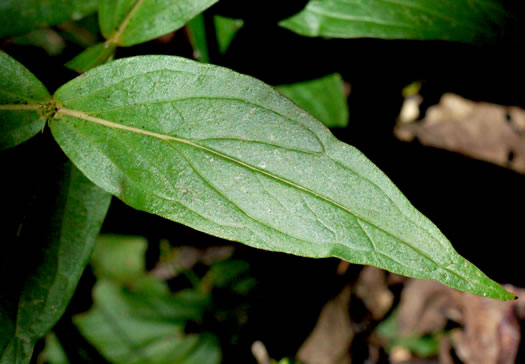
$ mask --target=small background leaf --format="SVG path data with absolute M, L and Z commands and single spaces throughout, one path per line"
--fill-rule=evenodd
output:
M 14 44 L 23 45 L 27 45 L 39 47 L 45 50 L 49 56 L 54 56 L 60 54 L 64 49 L 66 44 L 64 40 L 57 32 L 50 28 L 45 28 L 43 29 L 39 29 L 15 38 L 11 39 Z
M 431 40 L 436 39 L 467 42 L 476 42 L 496 39 L 501 34 L 503 25 L 508 15 L 500 1 L 494 0 L 442 0 L 437 2 L 433 0 L 371 0 L 367 1 L 353 0 L 310 0 L 305 9 L 292 17 L 281 22 L 282 26 L 300 34 L 308 36 L 320 36 L 341 38 L 370 37 L 393 39 L 412 39 Z
M 74 321 L 81 332 L 101 353 L 113 363 L 161 363 L 171 362 L 198 363 L 220 363 L 220 352 L 217 341 L 214 336 L 208 334 L 196 335 L 184 335 L 184 322 L 173 321 L 170 315 L 158 313 L 151 301 L 152 295 L 150 289 L 145 295 L 136 289 L 130 291 L 119 287 L 116 283 L 109 281 L 100 281 L 95 288 L 94 294 L 95 306 L 90 312 L 75 317 Z M 159 300 L 164 296 L 158 296 Z
M 114 235 L 102 235 L 97 240 L 96 248 L 93 253 L 92 262 L 92 267 L 96 276 L 102 279 L 105 278 L 117 281 L 129 282 L 145 274 L 145 269 L 144 254 L 147 248 L 147 242 L 144 238 L 140 237 Z
M 54 333 L 51 333 L 46 336 L 45 343 L 45 347 L 38 359 L 38 363 L 59 364 L 69 364 L 67 357 L 58 339 Z
M 41 131 L 45 123 L 45 118 L 42 114 L 42 105 L 49 101 L 51 97 L 44 85 L 28 70 L 21 64 L 5 53 L 0 50 L 0 150 L 9 148 L 17 145 L 29 139 Z
M 105 63 L 112 59 L 114 55 L 116 47 L 114 44 L 106 42 L 95 45 L 87 49 L 70 61 L 66 63 L 66 67 L 78 72 L 81 73 L 85 72 L 94 67 Z
M 89 312 L 74 317 L 75 324 L 84 336 L 109 360 L 114 363 L 157 363 L 162 364 L 168 362 L 199 363 L 219 363 L 221 356 L 219 344 L 214 335 L 205 332 L 200 334 L 185 334 L 185 327 L 188 321 L 202 322 L 205 311 L 210 307 L 210 296 L 205 292 L 195 289 L 185 289 L 175 294 L 171 293 L 166 283 L 155 279 L 144 270 L 144 258 L 146 242 L 143 238 L 122 236 L 103 236 L 99 240 L 91 263 L 98 279 L 94 289 L 94 305 Z M 115 262 L 114 266 L 109 266 L 111 261 Z
M 349 115 L 346 99 L 344 92 L 344 84 L 340 74 L 333 74 L 314 80 L 277 86 L 277 90 L 303 108 L 309 112 L 328 127 L 347 127 Z
M 229 46 L 231 42 L 237 33 L 242 27 L 245 22 L 241 19 L 233 19 L 217 15 L 213 17 L 214 21 L 217 40 L 219 46 L 219 50 L 221 53 L 225 53 Z
M 194 58 L 202 62 L 207 63 L 211 62 L 210 61 L 206 33 L 204 16 L 201 14 L 194 18 L 188 23 L 187 28 L 190 41 L 194 49 Z
M 69 19 L 78 19 L 96 11 L 97 0 L 2 0 L 0 7 L 0 38 L 21 35 L 30 31 L 58 24 Z

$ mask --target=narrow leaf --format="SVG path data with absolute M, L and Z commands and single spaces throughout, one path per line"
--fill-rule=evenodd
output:
M 253 247 L 311 257 L 338 257 L 354 263 L 372 265 L 400 274 L 422 279 L 433 279 L 460 290 L 501 299 L 512 299 L 513 295 L 505 291 L 457 253 L 439 230 L 412 206 L 387 177 L 356 149 L 337 140 L 324 125 L 273 89 L 257 80 L 217 66 L 206 65 L 176 57 L 160 56 L 126 58 L 97 68 L 59 88 L 55 95 L 60 108 L 49 125 L 55 138 L 65 152 L 91 180 L 135 208 L 162 216 L 216 236 L 245 243 Z
M 197 15 L 218 1 L 219 0 L 125 0 L 121 1 L 107 0 L 100 0 L 99 7 L 99 21 L 101 30 L 106 39 L 120 46 L 129 46 L 141 43 L 155 38 L 180 28 Z
M 235 19 L 219 16 L 219 15 L 214 16 L 214 21 L 217 40 L 219 47 L 219 51 L 224 54 L 228 49 L 230 44 L 237 33 L 241 29 L 245 22 L 241 19 Z
M 58 24 L 69 19 L 78 19 L 95 11 L 98 0 L 2 0 L 0 3 L 0 39 L 7 37 L 24 34 L 32 30 L 43 28 Z
M 52 197 L 56 198 L 56 205 L 47 206 L 47 215 L 39 216 L 40 221 L 35 221 L 37 228 L 29 223 L 23 225 L 19 239 L 37 241 L 40 250 L 36 250 L 31 254 L 41 254 L 40 262 L 27 278 L 23 286 L 18 303 L 1 301 L 1 306 L 15 307 L 15 319 L 10 321 L 17 325 L 10 337 L 2 333 L 0 337 L 0 363 L 29 363 L 35 342 L 47 334 L 64 312 L 92 252 L 95 240 L 109 205 L 110 195 L 88 181 L 78 169 L 69 162 L 64 166 L 55 197 L 50 190 L 46 198 Z M 23 267 L 29 270 L 33 267 Z
M 0 150 L 6 149 L 17 145 L 27 140 L 35 135 L 43 128 L 46 118 L 44 115 L 45 111 L 44 105 L 50 101 L 51 97 L 44 85 L 28 70 L 21 64 L 2 51 L 0 51 Z
M 346 127 L 348 123 L 348 109 L 344 89 L 343 80 L 339 74 L 333 74 L 318 79 L 286 85 L 281 85 L 277 87 L 278 91 L 309 112 L 328 127 Z
M 308 36 L 318 36 L 342 38 L 371 37 L 393 39 L 448 40 L 452 41 L 473 42 L 492 40 L 497 38 L 501 34 L 507 15 L 501 1 L 493 0 L 372 0 L 367 1 L 353 0 L 310 0 L 305 9 L 294 16 L 281 22 L 282 26 L 300 34 Z
M 82 73 L 87 71 L 94 67 L 105 63 L 112 59 L 114 55 L 116 47 L 115 45 L 109 42 L 100 43 L 89 48 L 84 51 L 64 65 L 69 68 L 79 73 Z
M 202 62 L 207 63 L 211 62 L 210 61 L 206 33 L 204 17 L 202 13 L 194 18 L 188 23 L 187 28 L 188 34 L 192 45 L 194 50 L 194 58 Z
M 50 28 L 46 28 L 42 29 L 39 29 L 15 38 L 10 39 L 14 44 L 32 46 L 41 48 L 46 51 L 47 55 L 54 56 L 59 55 L 64 49 L 66 44 L 64 40 L 57 32 Z

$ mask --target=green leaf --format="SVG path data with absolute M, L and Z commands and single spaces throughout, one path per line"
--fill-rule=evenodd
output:
M 58 339 L 54 333 L 51 333 L 46 336 L 45 341 L 45 346 L 37 361 L 38 363 L 59 364 L 69 364 L 69 362 L 61 344 Z
M 439 353 L 439 344 L 441 337 L 441 333 L 437 333 L 431 336 L 403 336 L 398 320 L 397 311 L 394 312 L 376 327 L 376 332 L 385 344 L 387 350 L 390 351 L 393 347 L 398 346 L 404 347 L 408 349 L 419 357 L 428 357 L 436 355 Z
M 501 33 L 507 17 L 505 10 L 499 0 L 371 0 L 367 1 L 353 0 L 310 0 L 304 10 L 288 19 L 282 21 L 280 25 L 293 31 L 306 36 L 317 36 L 343 38 L 370 37 L 393 39 L 448 40 L 452 41 L 473 42 L 491 40 L 497 38 Z
M 223 68 L 169 56 L 145 56 L 124 59 L 101 66 L 64 85 L 54 94 L 60 107 L 49 125 L 56 140 L 67 155 L 93 182 L 135 208 L 162 216 L 216 236 L 245 243 L 256 248 L 290 253 L 308 257 L 337 257 L 354 263 L 371 265 L 414 278 L 438 280 L 451 287 L 476 294 L 501 299 L 515 298 L 454 251 L 450 243 L 434 225 L 413 207 L 386 176 L 356 149 L 337 140 L 324 125 L 273 89 L 257 80 Z
M 204 16 L 200 14 L 190 21 L 187 26 L 188 34 L 192 45 L 194 50 L 194 58 L 200 61 L 205 63 L 209 63 L 210 61 L 207 42 L 206 35 Z
M 165 312 L 154 300 L 155 296 L 123 288 L 114 282 L 103 280 L 97 283 L 94 290 L 95 305 L 88 313 L 75 316 L 74 322 L 84 336 L 109 360 L 113 363 L 134 364 L 142 363 L 146 364 L 181 363 L 219 363 L 221 355 L 217 339 L 211 334 L 189 335 L 184 334 L 184 321 L 178 321 L 173 319 L 176 309 L 189 310 L 192 306 L 191 301 L 184 300 L 177 304 L 164 306 L 170 310 Z M 170 297 L 180 300 L 180 295 Z
M 98 16 L 96 13 L 85 17 L 77 21 L 72 21 L 70 20 L 62 23 L 58 26 L 60 35 L 67 41 L 85 48 L 93 46 L 97 43 L 98 34 L 99 32 Z
M 2 320 L 2 326 L 15 324 L 16 328 L 8 337 L 5 332 L 0 335 L 0 363 L 29 363 L 35 342 L 48 333 L 64 312 L 74 292 L 76 286 L 92 252 L 96 238 L 109 205 L 111 196 L 87 180 L 80 171 L 68 162 L 63 169 L 56 195 L 56 206 L 49 206 L 50 217 L 42 216 L 44 227 L 36 230 L 24 223 L 19 239 L 42 239 L 33 243 L 39 243 L 41 251 L 37 250 L 31 254 L 42 254 L 40 262 L 25 281 L 18 300 L 18 306 L 12 302 L 0 301 L 0 306 L 11 305 L 8 311 L 15 307 L 15 317 L 8 322 Z M 0 307 L 0 314 L 4 311 Z
M 114 55 L 116 47 L 115 45 L 109 42 L 103 42 L 95 45 L 85 50 L 73 59 L 65 64 L 68 68 L 81 73 L 85 72 L 94 67 L 105 63 L 112 59 Z
M 343 80 L 339 74 L 333 74 L 318 79 L 286 85 L 281 85 L 275 88 L 281 93 L 309 112 L 328 127 L 346 127 L 348 123 L 348 109 L 344 89 Z
M 0 150 L 6 149 L 17 145 L 29 139 L 41 131 L 45 124 L 44 105 L 50 101 L 51 97 L 44 85 L 28 70 L 21 64 L 2 51 L 0 51 Z
M 123 282 L 131 281 L 137 279 L 145 274 L 145 262 L 144 255 L 147 248 L 147 242 L 145 238 L 132 236 L 106 235 L 102 235 L 97 239 L 97 243 L 92 258 L 92 264 L 95 275 L 100 279 L 105 278 Z
M 219 0 L 125 0 L 121 1 L 107 0 L 100 0 L 99 7 L 99 21 L 101 30 L 104 36 L 113 43 L 120 46 L 129 46 L 141 43 L 155 38 L 180 28 L 197 15 L 218 1 Z
M 42 29 L 39 29 L 18 37 L 11 39 L 14 44 L 25 45 L 38 47 L 44 49 L 48 55 L 53 56 L 59 55 L 65 47 L 65 42 L 63 38 L 55 31 L 50 28 L 46 28 Z
M 229 46 L 236 34 L 242 27 L 244 25 L 244 21 L 241 19 L 235 19 L 219 16 L 219 15 L 214 16 L 214 21 L 217 40 L 219 47 L 220 52 L 224 54 L 227 50 Z
M 95 11 L 98 0 L 2 0 L 0 4 L 0 39 L 7 37 L 24 34 L 32 30 L 43 28 L 58 24 L 69 19 L 78 19 Z
M 215 263 L 210 269 L 206 276 L 211 286 L 215 286 L 220 288 L 224 288 L 228 285 L 233 283 L 249 271 L 249 265 L 246 261 L 229 259 L 221 262 Z

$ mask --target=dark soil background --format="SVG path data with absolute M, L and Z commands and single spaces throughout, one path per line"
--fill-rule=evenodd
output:
M 333 131 L 338 138 L 357 147 L 387 174 L 417 208 L 439 226 L 458 251 L 496 281 L 525 288 L 524 259 L 520 252 L 523 241 L 523 210 L 525 206 L 525 176 L 493 165 L 448 152 L 399 141 L 391 133 L 403 100 L 400 90 L 412 81 L 425 80 L 423 91 L 424 107 L 437 103 L 444 92 L 454 92 L 470 99 L 525 107 L 523 59 L 519 54 L 523 46 L 523 32 L 510 22 L 505 37 L 494 44 L 479 46 L 442 42 L 390 41 L 369 39 L 331 40 L 305 38 L 277 26 L 276 22 L 299 11 L 307 1 L 222 1 L 205 14 L 208 19 L 214 14 L 245 18 L 245 24 L 235 38 L 227 54 L 222 57 L 214 47 L 210 49 L 212 62 L 253 76 L 273 85 L 312 79 L 337 71 L 352 85 L 349 99 L 350 121 L 348 128 Z M 273 357 L 293 356 L 313 327 L 323 304 L 340 291 L 342 286 L 355 279 L 360 268 L 353 265 L 343 277 L 334 274 L 338 261 L 334 259 L 317 260 L 255 250 L 236 243 L 236 256 L 249 261 L 252 275 L 257 279 L 257 288 L 249 303 L 248 324 L 240 329 L 237 345 L 225 344 L 224 363 L 255 363 L 249 349 L 253 341 L 262 340 Z M 5 190 L 3 199 L 13 220 L 23 215 L 33 195 L 44 194 L 51 188 L 53 167 L 65 158 L 46 132 L 14 150 L 3 152 Z M 163 238 L 186 245 L 206 246 L 232 244 L 166 220 L 134 210 L 114 199 L 102 232 L 143 235 L 149 238 L 148 263 L 151 268 L 159 256 L 158 243 Z M 28 47 L 8 45 L 6 51 L 30 69 L 52 91 L 77 75 L 62 65 L 81 50 L 69 46 L 64 54 L 50 59 L 43 51 Z M 88 269 L 83 277 L 68 311 L 55 330 L 67 349 L 70 342 L 85 348 L 69 353 L 72 363 L 91 362 L 104 363 L 103 359 L 85 342 L 70 322 L 71 315 L 89 310 L 94 277 Z M 145 54 L 172 54 L 192 58 L 192 49 L 183 31 L 179 31 L 170 43 L 149 42 L 138 46 L 118 50 L 117 57 Z M 219 326 L 210 321 L 209 326 L 220 336 L 227 337 L 238 328 Z M 356 340 L 353 349 L 355 363 L 363 362 L 367 354 Z M 521 14 L 519 6 L 509 1 L 517 15 Z M 24 190 L 35 194 L 25 195 Z

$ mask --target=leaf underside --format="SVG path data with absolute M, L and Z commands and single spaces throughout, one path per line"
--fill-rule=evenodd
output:
M 394 39 L 447 40 L 451 41 L 472 42 L 484 41 L 496 39 L 500 34 L 508 15 L 500 1 L 492 0 L 373 0 L 366 1 L 353 0 L 310 0 L 305 9 L 297 14 L 281 22 L 280 25 L 297 33 L 308 36 L 320 36 L 342 38 L 368 37 Z
M 434 279 L 459 290 L 500 299 L 512 299 L 513 295 L 504 290 L 456 252 L 437 227 L 415 209 L 384 174 L 356 149 L 337 140 L 321 123 L 270 87 L 257 80 L 220 67 L 201 64 L 176 57 L 162 56 L 145 56 L 124 59 L 96 68 L 60 88 L 55 95 L 59 108 L 50 125 L 54 137 L 68 156 L 93 182 L 135 208 L 162 216 L 216 236 L 241 242 L 257 248 L 311 257 L 337 257 L 354 263 L 373 265 L 396 273 L 421 279 Z

